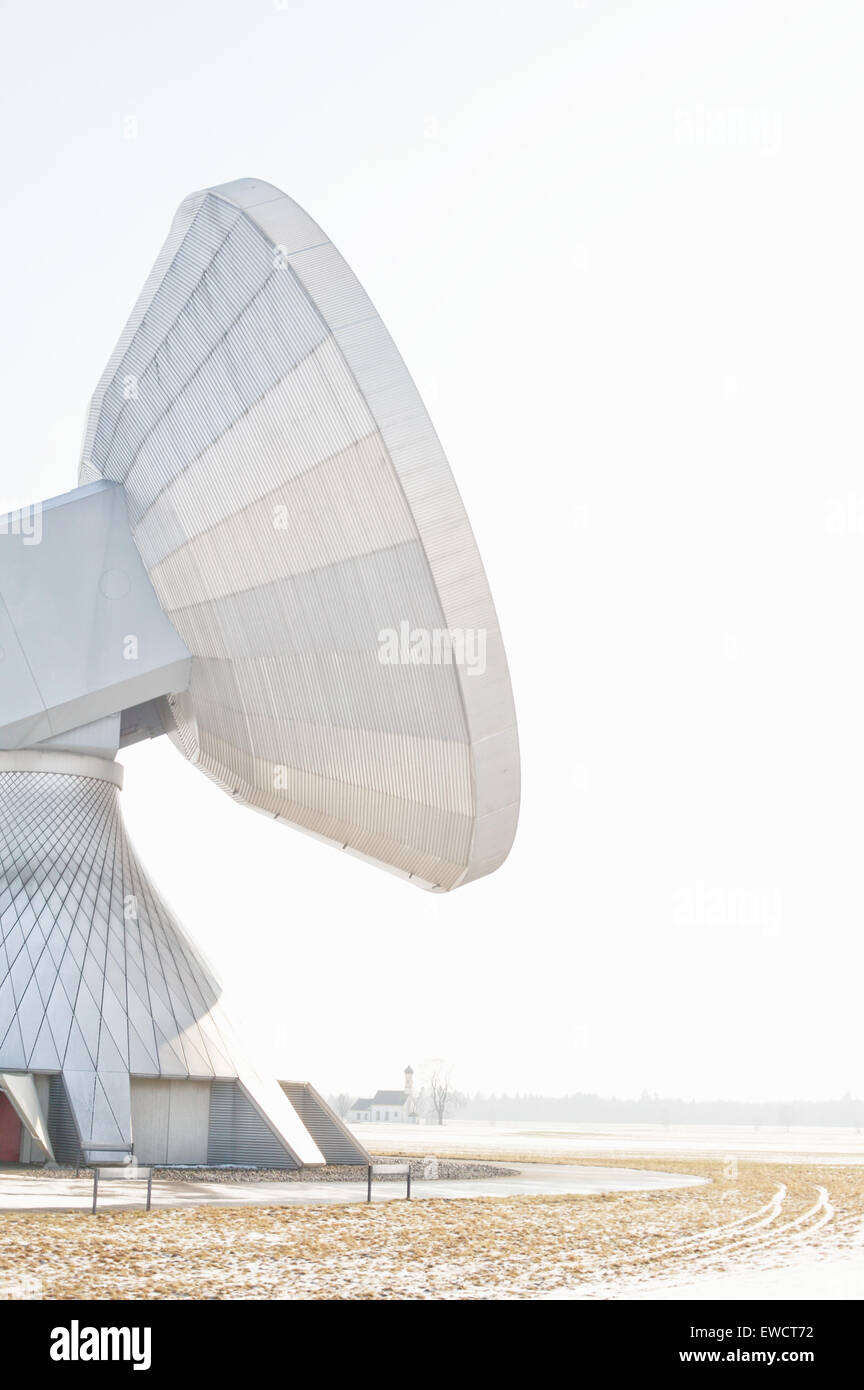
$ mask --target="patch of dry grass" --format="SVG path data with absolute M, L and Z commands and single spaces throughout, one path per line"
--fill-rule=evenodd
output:
M 712 1179 L 706 1187 L 605 1195 L 433 1200 L 338 1207 L 206 1208 L 106 1213 L 95 1219 L 75 1213 L 0 1213 L 3 1281 L 39 1278 L 46 1298 L 273 1299 L 396 1299 L 524 1297 L 563 1287 L 599 1292 L 620 1281 L 662 1276 L 687 1269 L 720 1268 L 755 1257 L 776 1262 L 808 1247 L 837 1248 L 857 1230 L 864 1215 L 864 1172 L 860 1169 L 739 1161 L 736 1175 L 728 1178 L 718 1160 L 603 1157 L 602 1165 L 695 1173 Z M 836 1215 L 816 1233 L 808 1233 L 819 1186 L 828 1187 Z M 779 1182 L 789 1191 L 777 1219 L 760 1230 L 750 1218 L 774 1197 Z

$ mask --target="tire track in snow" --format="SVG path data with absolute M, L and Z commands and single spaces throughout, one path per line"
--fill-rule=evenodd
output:
M 797 1217 L 781 1225 L 735 1238 L 731 1241 L 719 1243 L 718 1247 L 691 1263 L 687 1260 L 687 1268 L 696 1271 L 705 1270 L 715 1266 L 718 1260 L 746 1251 L 754 1255 L 770 1254 L 806 1240 L 831 1222 L 835 1214 L 827 1189 L 817 1185 L 818 1199 L 814 1205 Z
M 776 1183 L 777 1190 L 770 1201 L 749 1215 L 697 1235 L 686 1237 L 647 1252 L 647 1263 L 656 1266 L 671 1260 L 677 1265 L 676 1274 L 696 1275 L 714 1270 L 729 1256 L 750 1255 L 758 1257 L 778 1252 L 805 1241 L 833 1221 L 835 1211 L 826 1188 L 817 1185 L 818 1200 L 802 1214 L 779 1225 L 775 1224 L 782 1211 L 789 1192 L 784 1183 Z M 644 1271 L 646 1257 L 644 1253 L 637 1258 Z M 703 1250 L 694 1248 L 714 1245 L 713 1249 Z
M 735 1221 L 669 1243 L 663 1248 L 663 1252 L 672 1252 L 686 1247 L 711 1241 L 725 1233 L 746 1226 L 751 1222 L 757 1223 L 748 1229 L 755 1231 L 772 1223 L 781 1212 L 788 1190 L 785 1184 L 777 1182 L 775 1194 L 768 1203 L 754 1212 Z

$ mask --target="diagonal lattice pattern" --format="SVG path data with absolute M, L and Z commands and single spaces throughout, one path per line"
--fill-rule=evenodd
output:
M 96 778 L 63 774 L 0 771 L 0 1071 L 62 1072 L 83 1144 L 130 1144 L 129 1076 L 223 1078 L 236 1076 L 227 1044 L 210 1012 L 219 995 L 218 984 L 194 951 L 186 935 L 158 897 L 135 855 L 121 819 L 116 785 Z

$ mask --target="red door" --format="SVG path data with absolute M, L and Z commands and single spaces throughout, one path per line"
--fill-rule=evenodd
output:
M 0 1162 L 18 1162 L 20 1155 L 21 1133 L 21 1123 L 7 1096 L 0 1091 Z

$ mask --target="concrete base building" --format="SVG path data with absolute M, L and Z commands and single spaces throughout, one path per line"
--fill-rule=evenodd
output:
M 296 1168 L 302 1164 L 236 1081 L 176 1080 L 131 1077 L 130 1088 L 131 1120 L 134 1162 L 149 1166 L 206 1167 Z M 0 1092 L 0 1164 L 35 1166 L 47 1164 L 83 1166 L 88 1160 L 60 1073 L 36 1073 L 27 1077 L 6 1073 Z M 368 1163 L 369 1155 L 311 1085 L 302 1082 L 282 1082 L 281 1089 L 320 1152 L 322 1162 L 330 1165 Z M 21 1088 L 31 1080 L 36 1093 L 35 1104 L 22 1098 Z

